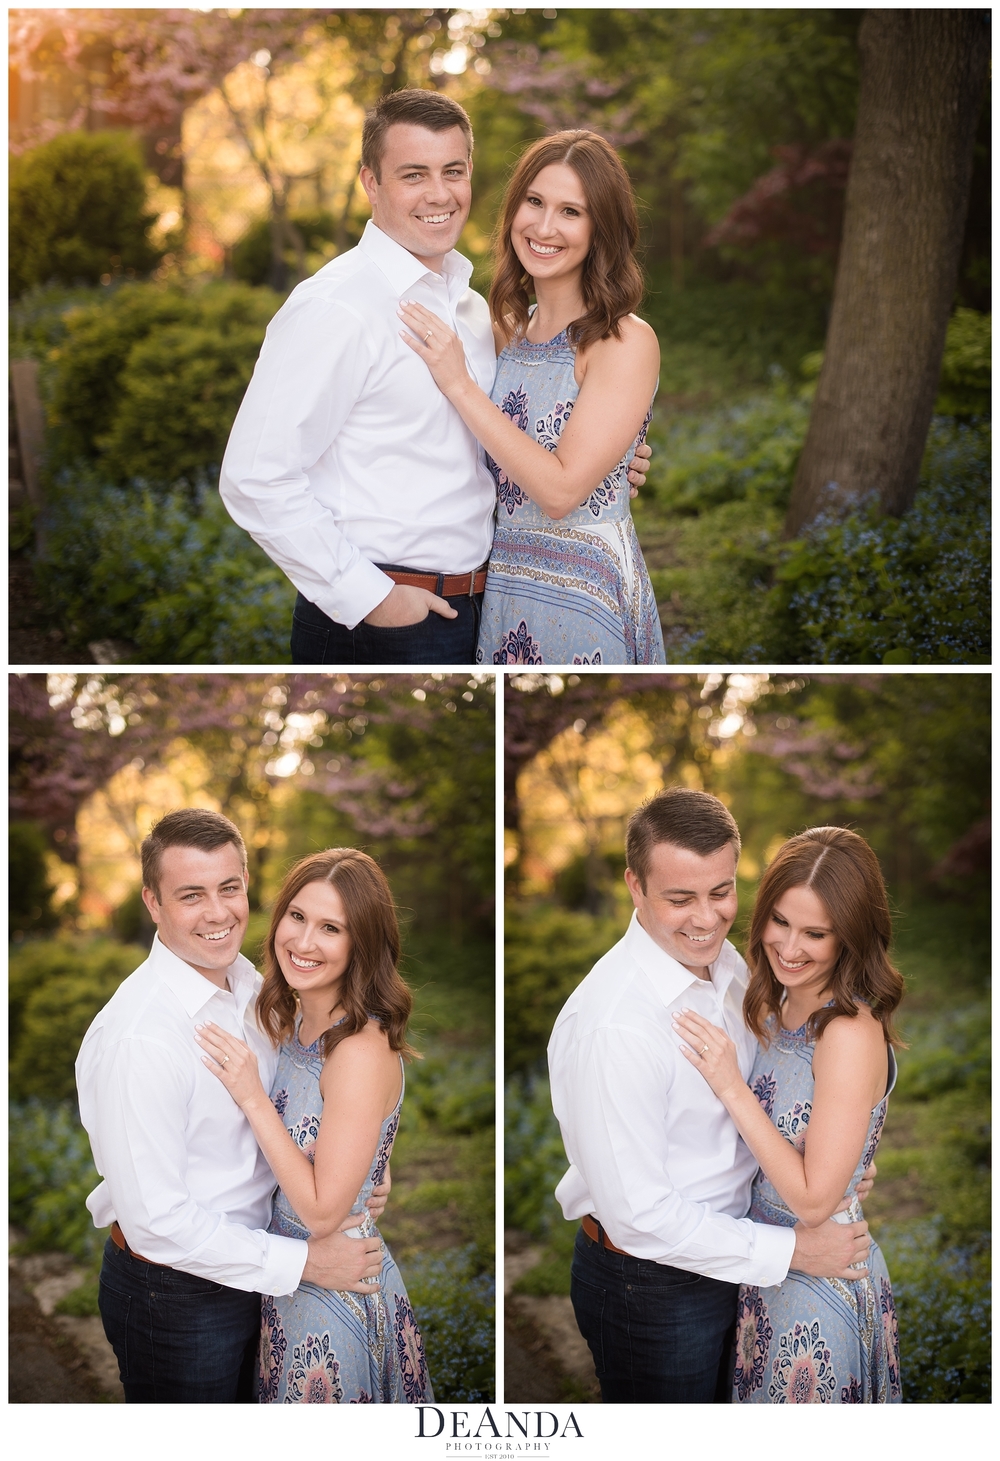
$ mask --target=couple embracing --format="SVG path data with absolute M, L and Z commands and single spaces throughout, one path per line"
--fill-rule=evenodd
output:
M 127 978 L 87 1031 L 76 1065 L 81 1116 L 102 1181 L 86 1202 L 97 1227 L 110 1227 L 100 1278 L 99 1307 L 129 1403 L 411 1403 L 433 1398 L 419 1331 L 398 1269 L 374 1225 L 389 1192 L 388 1164 L 401 1112 L 411 995 L 398 973 L 399 933 L 391 892 L 378 864 L 360 850 L 337 848 L 309 856 L 291 868 L 276 898 L 263 951 L 263 980 L 240 951 L 249 918 L 247 857 L 239 830 L 217 812 L 195 809 L 169 813 L 142 843 L 143 899 L 157 928 L 149 959 Z
M 634 812 L 628 827 L 626 880 L 635 906 L 631 927 L 572 994 L 558 1017 L 548 1048 L 552 1099 L 570 1166 L 555 1192 L 567 1219 L 581 1219 L 572 1269 L 572 1301 L 607 1403 L 898 1404 L 901 1394 L 896 1320 L 888 1271 L 861 1212 L 896 1070 L 892 1017 L 902 995 L 902 979 L 888 959 L 892 920 L 876 855 L 860 835 L 840 827 L 815 827 L 786 841 L 763 874 L 751 919 L 745 963 L 726 938 L 737 912 L 738 827 L 724 804 L 706 793 L 673 787 Z
M 272 320 L 221 465 L 220 492 L 232 517 L 258 542 L 298 589 L 292 628 L 292 660 L 301 664 L 640 664 L 665 662 L 657 608 L 630 514 L 630 484 L 643 482 L 649 451 L 644 442 L 660 366 L 656 333 L 633 313 L 642 298 L 636 203 L 626 171 L 612 147 L 594 132 L 569 130 L 532 143 L 517 163 L 499 212 L 489 304 L 468 287 L 473 265 L 455 250 L 471 206 L 472 128 L 464 108 L 440 92 L 410 89 L 385 96 L 364 120 L 360 178 L 373 210 L 360 243 L 298 286 Z

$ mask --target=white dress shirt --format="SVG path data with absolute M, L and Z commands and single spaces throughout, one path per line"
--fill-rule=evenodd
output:
M 472 263 L 452 250 L 438 275 L 369 221 L 359 245 L 329 263 L 295 289 L 270 323 L 255 371 L 235 421 L 222 466 L 219 490 L 232 517 L 255 539 L 306 598 L 333 619 L 352 628 L 389 594 L 393 584 L 374 564 L 398 565 L 431 572 L 466 573 L 487 561 L 493 538 L 495 487 L 475 438 L 435 383 L 426 365 L 400 337 L 399 301 L 412 297 L 443 319 L 462 337 L 471 374 L 488 394 L 497 368 L 487 302 L 468 288 Z
M 755 1224 L 746 1218 L 757 1163 L 722 1104 L 702 1076 L 684 1057 L 670 1017 L 686 1006 L 726 1030 L 736 1045 L 744 1078 L 751 1072 L 758 1044 L 741 1017 L 747 974 L 743 960 L 727 940 L 706 981 L 698 978 L 658 947 L 634 916 L 624 937 L 599 961 L 566 1002 L 556 1022 L 548 1048 L 552 1100 L 570 1165 L 555 1192 L 567 1220 L 595 1214 L 615 1245 L 629 1254 L 722 1280 L 767 1286 L 779 1283 L 787 1274 L 795 1242 L 792 1229 Z
M 86 1201 L 97 1228 L 117 1220 L 131 1248 L 145 1258 L 241 1290 L 284 1296 L 297 1289 L 307 1256 L 306 1242 L 267 1233 L 275 1180 L 246 1119 L 224 1086 L 207 1068 L 194 1038 L 195 1025 L 211 1020 L 256 1051 L 262 1082 L 268 1091 L 277 1066 L 277 1052 L 256 1025 L 254 1009 L 261 978 L 242 955 L 226 972 L 230 989 L 219 989 L 155 938 L 147 960 L 125 980 L 88 1028 L 76 1064 L 80 1111 L 102 1181 Z

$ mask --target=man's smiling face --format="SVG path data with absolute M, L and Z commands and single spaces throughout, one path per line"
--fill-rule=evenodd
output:
M 467 219 L 471 203 L 471 163 L 466 136 L 458 125 L 438 132 L 410 123 L 396 123 L 386 130 L 378 180 L 369 168 L 361 168 L 361 181 L 371 203 L 374 224 L 430 268 L 439 271 L 443 257 L 455 246 Z
M 707 967 L 717 959 L 737 913 L 736 856 L 732 842 L 707 857 L 670 843 L 658 843 L 652 848 L 644 890 L 631 868 L 624 874 L 642 927 L 662 950 L 690 970 L 706 978 Z
M 158 896 L 151 888 L 143 888 L 143 899 L 156 926 L 161 943 L 211 981 L 225 987 L 224 970 L 233 964 L 240 950 L 248 922 L 247 875 L 236 847 L 231 842 L 210 851 L 184 846 L 169 846 L 162 852 Z

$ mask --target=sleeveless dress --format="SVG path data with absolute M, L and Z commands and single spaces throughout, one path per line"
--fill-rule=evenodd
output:
M 873 1240 L 867 1265 L 870 1276 L 856 1281 L 819 1278 L 793 1271 L 780 1285 L 770 1287 L 742 1286 L 739 1292 L 733 1403 L 770 1404 L 888 1404 L 901 1402 L 897 1322 L 885 1256 Z M 750 1081 L 753 1092 L 777 1128 L 800 1151 L 804 1150 L 814 1087 L 812 1059 L 815 1046 L 803 1026 L 792 1032 L 779 1027 L 770 1046 L 759 1050 Z M 887 1092 L 872 1112 L 864 1151 L 849 1184 L 851 1208 L 835 1217 L 840 1222 L 862 1221 L 863 1213 L 854 1191 L 875 1154 L 896 1076 L 896 1062 L 890 1045 Z M 771 1225 L 794 1226 L 796 1218 L 761 1171 L 752 1188 L 750 1219 Z
M 421 1338 L 399 1271 L 384 1242 L 382 1272 L 370 1295 L 327 1290 L 305 1281 L 290 1295 L 263 1298 L 259 1363 L 260 1403 L 422 1403 L 433 1399 Z M 318 1084 L 324 1061 L 319 1041 L 305 1048 L 298 1041 L 298 1021 L 294 1035 L 281 1051 L 270 1099 L 296 1143 L 312 1161 L 324 1107 Z M 376 1226 L 364 1206 L 374 1187 L 383 1181 L 399 1122 L 403 1091 L 394 1111 L 382 1122 L 378 1145 L 366 1180 L 350 1212 L 359 1214 L 359 1225 L 351 1236 L 378 1236 Z M 280 1189 L 275 1195 L 269 1232 L 302 1239 L 310 1236 Z
M 557 522 L 547 516 L 487 454 L 487 464 L 497 484 L 497 521 L 484 598 L 476 662 L 498 664 L 665 664 L 662 634 L 655 598 L 632 521 L 627 471 L 637 446 L 645 439 L 649 414 L 635 442 L 584 503 Z M 491 398 L 516 425 L 551 452 L 555 450 L 579 392 L 574 373 L 576 351 L 564 331 L 547 343 L 511 342 L 500 355 Z

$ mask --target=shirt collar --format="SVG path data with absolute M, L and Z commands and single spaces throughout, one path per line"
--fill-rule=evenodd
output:
M 638 915 L 635 909 L 624 939 L 630 954 L 649 977 L 666 1005 L 670 1004 L 692 985 L 705 982 L 668 954 L 653 940 L 638 920 Z M 721 1000 L 739 967 L 740 956 L 735 948 L 726 939 L 717 959 L 709 966 L 712 986 Z
M 196 1015 L 215 994 L 224 992 L 164 945 L 155 934 L 149 957 L 149 961 L 155 973 L 173 992 L 190 1018 Z M 256 981 L 256 972 L 252 964 L 241 954 L 226 971 L 233 997 L 241 1014 L 253 993 Z
M 369 220 L 358 246 L 385 276 L 395 291 L 401 295 L 419 280 L 429 276 L 433 279 L 439 276 L 412 254 Z M 450 288 L 453 282 L 464 290 L 473 272 L 473 263 L 453 249 L 443 258 L 442 271 Z

